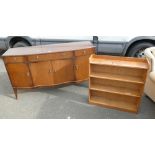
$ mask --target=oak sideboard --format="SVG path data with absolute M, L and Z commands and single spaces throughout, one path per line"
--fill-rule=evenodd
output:
M 33 88 L 40 87 L 54 86 L 67 83 L 77 82 L 81 82 L 88 79 L 89 73 L 89 58 L 91 54 L 95 53 L 95 47 L 89 42 L 74 42 L 72 43 L 68 43 L 48 45 L 35 46 L 31 47 L 12 48 L 7 51 L 2 55 L 5 66 L 15 94 L 17 99 L 17 89 Z

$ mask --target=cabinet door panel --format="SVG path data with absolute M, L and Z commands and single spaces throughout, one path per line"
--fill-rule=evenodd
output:
M 88 79 L 89 75 L 89 59 L 90 55 L 85 55 L 87 56 L 76 57 L 75 64 L 75 71 L 76 81 L 80 81 Z
M 30 68 L 32 76 L 33 82 L 35 86 L 48 86 L 53 84 L 53 76 L 52 69 L 50 61 L 46 61 L 48 62 L 42 62 L 30 63 Z
M 74 81 L 74 77 L 73 64 L 73 60 L 69 60 L 69 59 L 67 60 L 60 60 L 52 61 L 53 68 L 54 72 L 54 84 L 59 84 L 69 82 Z
M 27 64 L 19 63 L 15 64 L 11 63 L 13 64 L 9 63 L 11 64 L 7 64 L 7 70 L 9 74 L 9 76 L 11 80 L 13 87 L 32 87 L 32 80 L 31 75 L 29 71 L 28 65 Z

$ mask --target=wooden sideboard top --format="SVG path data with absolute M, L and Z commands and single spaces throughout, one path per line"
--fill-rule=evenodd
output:
M 86 49 L 91 48 L 95 48 L 95 47 L 91 42 L 87 41 L 82 41 L 84 42 L 75 42 L 67 43 L 55 44 L 45 45 L 33 46 L 27 47 L 11 48 L 9 49 L 2 55 L 3 57 L 8 56 L 17 56 L 26 55 L 43 54 L 48 53 L 61 52 L 70 51 Z

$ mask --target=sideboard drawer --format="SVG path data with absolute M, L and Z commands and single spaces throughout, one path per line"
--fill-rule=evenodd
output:
M 4 57 L 5 64 L 6 63 L 17 63 L 26 62 L 26 60 L 24 56 L 10 56 L 8 57 Z
M 93 54 L 95 51 L 95 49 L 93 48 L 88 48 L 90 49 L 77 50 L 75 52 L 75 56 L 81 56 Z
M 50 58 L 51 56 L 51 60 L 62 59 L 72 58 L 73 56 L 73 52 L 71 51 L 67 52 L 60 52 L 51 54 Z
M 28 61 L 32 62 L 41 61 L 45 61 L 50 60 L 50 54 L 39 54 L 37 55 L 32 55 L 28 56 Z

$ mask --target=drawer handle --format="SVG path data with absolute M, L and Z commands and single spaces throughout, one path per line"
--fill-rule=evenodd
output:
M 39 56 L 35 57 L 38 59 L 39 59 Z
M 30 75 L 30 73 L 28 71 L 27 74 L 28 78 Z
M 49 69 L 49 73 L 52 73 L 51 69 L 50 71 Z
M 86 54 L 86 51 L 84 49 L 84 54 Z
M 16 58 L 13 59 L 16 60 Z
M 74 66 L 75 70 L 78 70 L 79 69 L 78 65 L 76 65 Z

